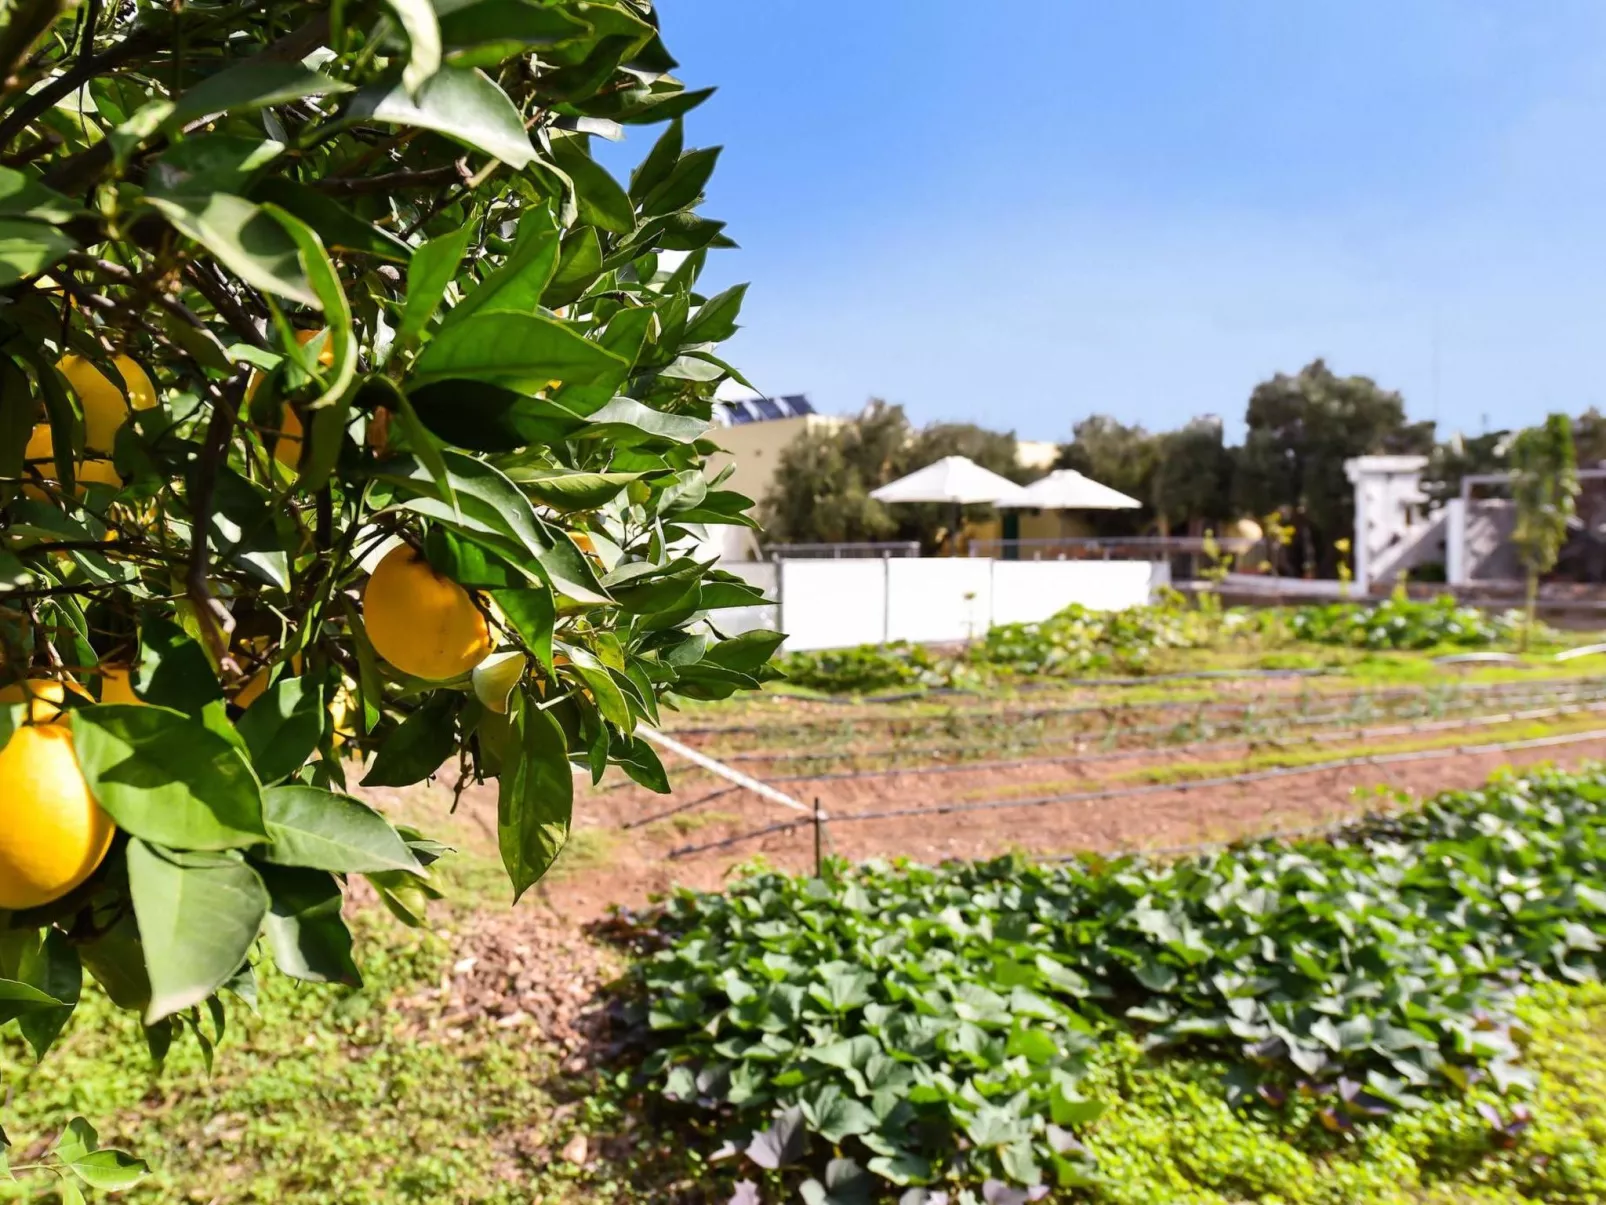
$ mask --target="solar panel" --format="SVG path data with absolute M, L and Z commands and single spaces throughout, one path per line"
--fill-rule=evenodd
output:
M 816 413 L 806 395 L 787 395 L 782 400 L 793 416 L 804 416 Z
M 786 413 L 774 399 L 764 398 L 758 398 L 752 400 L 749 404 L 757 413 L 758 418 L 762 420 L 773 420 L 787 417 Z

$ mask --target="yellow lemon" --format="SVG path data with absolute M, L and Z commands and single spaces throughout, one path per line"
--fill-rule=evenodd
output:
M 93 696 L 78 683 L 70 680 L 50 679 L 31 679 L 0 688 L 0 705 L 13 705 L 27 701 L 29 705 L 29 720 L 35 724 L 46 724 L 58 720 L 64 712 L 63 706 L 68 689 L 88 702 L 94 703 Z
M 48 423 L 41 423 L 34 428 L 25 450 L 26 458 L 46 481 L 55 482 L 53 434 Z M 75 490 L 76 496 L 83 497 L 85 483 L 100 484 L 120 489 L 122 480 L 111 459 L 93 458 L 80 462 L 75 469 L 76 479 Z M 39 501 L 48 501 L 50 496 L 41 487 L 24 484 L 23 491 L 26 496 Z
M 373 648 L 394 667 L 414 677 L 435 681 L 450 680 L 470 671 L 490 653 L 492 647 L 487 620 L 464 588 L 437 573 L 412 548 L 401 544 L 382 559 L 366 585 L 363 598 L 364 621 Z
M 282 409 L 281 426 L 274 450 L 275 459 L 283 466 L 293 471 L 297 469 L 301 456 L 305 433 L 303 424 L 290 402 L 284 402 Z M 333 342 L 327 342 L 318 355 L 319 363 L 325 367 L 332 366 L 334 359 Z M 295 338 L 303 347 L 324 332 L 317 330 L 297 330 Z M 253 372 L 248 383 L 246 395 L 247 402 L 253 397 L 262 379 L 261 372 Z
M 16 910 L 37 907 L 59 899 L 88 879 L 105 857 L 114 834 L 114 825 L 93 797 L 77 760 L 69 727 L 58 723 L 18 728 L 0 751 L 0 909 Z
M 131 680 L 131 670 L 128 666 L 116 665 L 107 665 L 103 663 L 101 670 L 101 703 L 131 704 L 140 705 L 144 702 L 134 693 Z
M 283 404 L 280 433 L 276 442 L 274 452 L 275 458 L 280 464 L 293 471 L 298 467 L 301 456 L 304 436 L 304 427 L 298 415 L 292 406 L 287 402 Z
M 149 377 L 138 363 L 126 355 L 117 355 L 113 363 L 124 384 L 126 394 L 92 362 L 76 355 L 66 355 L 57 365 L 80 399 L 84 412 L 86 449 L 106 453 L 113 451 L 117 432 L 126 421 L 131 410 L 151 409 L 157 405 L 157 396 Z

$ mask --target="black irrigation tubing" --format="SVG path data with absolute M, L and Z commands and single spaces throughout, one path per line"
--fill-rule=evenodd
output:
M 887 747 L 867 749 L 818 751 L 741 751 L 725 755 L 721 761 L 767 763 L 837 761 L 884 756 L 931 756 L 997 748 L 997 742 Z M 1362 693 L 1350 695 L 1301 695 L 1288 700 L 1300 704 L 1289 717 L 1288 709 L 1266 710 L 1263 719 L 1278 718 L 1283 725 L 1320 723 L 1363 715 L 1355 706 L 1313 712 L 1305 705 L 1314 700 L 1372 704 L 1375 700 L 1427 696 L 1429 692 L 1405 692 L 1393 695 Z M 1551 702 L 1606 697 L 1599 691 L 1544 691 L 1532 689 L 1531 684 L 1500 684 L 1508 689 L 1481 692 L 1470 697 L 1453 692 L 1436 700 L 1441 710 L 1486 704 L 1537 701 Z M 1194 710 L 1202 719 L 1206 713 L 1236 707 L 1238 720 L 1257 718 L 1256 705 L 1267 702 L 1267 696 L 1259 696 L 1245 706 L 1199 700 L 1177 703 L 1097 709 L 1092 709 L 1111 717 L 1153 710 Z M 1111 729 L 1086 735 L 1100 740 L 1115 736 L 1144 736 L 1176 731 L 1186 724 L 1160 724 Z M 1044 744 L 1040 739 L 1027 744 Z
M 1582 715 L 1606 711 L 1606 701 L 1580 706 L 1554 706 L 1455 719 L 1423 721 L 1376 727 L 1337 728 L 1292 738 L 1240 736 L 1215 740 L 1202 740 L 1152 747 L 1142 747 L 1036 756 L 1014 759 L 965 762 L 935 766 L 897 766 L 866 770 L 771 776 L 764 778 L 769 783 L 841 781 L 880 777 L 937 775 L 1009 768 L 1040 764 L 1101 762 L 1157 755 L 1169 755 L 1247 746 L 1278 749 L 1343 740 L 1358 740 L 1522 722 L 1562 716 Z
M 1072 678 L 1008 685 L 1004 688 L 1023 692 L 1056 688 L 1133 687 L 1172 681 L 1197 680 L 1268 680 L 1343 675 L 1346 667 L 1329 667 L 1273 669 L 1234 669 L 1167 672 L 1161 674 L 1087 678 Z M 765 697 L 842 706 L 892 704 L 930 698 L 960 695 L 979 696 L 987 693 L 979 688 L 963 687 L 935 687 L 927 689 L 915 689 L 891 695 L 866 695 L 836 694 L 814 695 L 781 691 L 769 691 Z
M 1417 695 L 1441 693 L 1447 697 L 1544 687 L 1564 687 L 1579 683 L 1579 678 L 1554 678 L 1541 680 L 1488 683 L 1451 683 L 1442 692 L 1438 687 L 1406 686 L 1371 691 L 1325 692 L 1305 692 L 1298 695 L 1256 694 L 1246 701 L 1201 699 L 1124 703 L 1093 702 L 1061 707 L 1028 708 L 1019 710 L 986 708 L 959 709 L 935 715 L 849 717 L 845 720 L 803 719 L 788 723 L 676 727 L 665 731 L 674 738 L 767 734 L 797 735 L 800 730 L 824 729 L 837 732 L 847 725 L 931 724 L 935 719 L 944 721 L 986 719 L 1010 722 L 1079 714 L 1126 714 L 1206 708 L 1239 708 L 1274 701 L 1284 703 L 1309 699 L 1335 700 L 1396 698 Z
M 1337 729 L 1331 732 L 1311 733 L 1295 740 L 1245 737 L 1195 741 L 1156 747 L 1142 747 L 960 763 L 933 766 L 896 766 L 877 769 L 766 777 L 769 784 L 855 780 L 880 777 L 925 776 L 1002 769 L 1039 764 L 1102 762 L 1159 754 L 1167 755 L 1257 745 L 1278 749 L 1344 739 L 1363 739 L 1520 722 L 1569 715 L 1588 714 L 1606 710 L 1606 701 L 1584 706 L 1554 706 L 1456 719 L 1381 726 Z M 712 790 L 682 804 L 626 822 L 619 827 L 626 832 L 679 815 L 744 789 L 736 784 Z
M 1018 800 L 994 800 L 965 803 L 955 802 L 863 812 L 833 813 L 829 818 L 831 824 L 1041 807 L 1064 803 L 1084 803 L 1120 798 L 1135 798 L 1166 794 L 1181 794 L 1224 786 L 1239 785 L 1363 766 L 1383 766 L 1469 755 L 1576 744 L 1606 739 L 1606 728 L 1581 733 L 1517 741 L 1463 745 L 1438 749 L 1352 757 L 1292 767 L 1279 767 L 1222 776 L 1099 791 L 1088 791 Z M 783 822 L 718 841 L 669 850 L 670 859 L 726 848 L 761 836 L 793 830 L 819 822 L 809 819 Z
M 723 760 L 731 762 L 820 762 L 900 756 L 926 757 L 997 749 L 998 741 L 981 743 L 941 744 L 919 746 L 885 746 L 877 748 L 826 752 L 774 752 L 748 751 L 727 755 Z M 1383 713 L 1400 719 L 1415 715 L 1437 715 L 1445 711 L 1488 705 L 1491 701 L 1508 706 L 1514 703 L 1535 702 L 1556 703 L 1606 698 L 1606 691 L 1565 693 L 1545 692 L 1514 692 L 1487 699 L 1450 700 L 1437 710 L 1411 708 Z M 1247 710 L 1238 719 L 1246 728 L 1251 720 L 1277 721 L 1281 727 L 1300 726 L 1366 718 L 1356 707 L 1315 712 L 1299 710 L 1292 717 L 1272 712 L 1260 717 Z M 1113 727 L 1101 732 L 1071 733 L 1052 733 L 1050 737 L 1080 736 L 1088 741 L 1177 733 L 1203 726 L 1202 722 Z M 1047 738 L 1025 741 L 1027 748 L 1048 743 Z M 1233 727 L 1232 721 L 1217 721 L 1212 727 Z M 1167 742 L 1160 747 L 1173 748 L 1176 742 Z M 1142 751 L 1142 746 L 1124 752 Z

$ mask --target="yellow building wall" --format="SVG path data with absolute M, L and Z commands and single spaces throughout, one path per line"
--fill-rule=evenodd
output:
M 762 503 L 775 478 L 782 451 L 807 430 L 835 431 L 846 421 L 834 416 L 806 415 L 714 429 L 709 437 L 724 450 L 708 458 L 707 471 L 713 477 L 729 463 L 735 463 L 735 471 L 723 486 Z

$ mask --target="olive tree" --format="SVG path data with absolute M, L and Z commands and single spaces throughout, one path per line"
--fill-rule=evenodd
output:
M 365 876 L 398 917 L 412 921 L 440 847 L 351 797 L 352 781 L 403 787 L 447 769 L 456 785 L 497 779 L 499 842 L 515 899 L 542 876 L 567 838 L 577 773 L 596 781 L 611 766 L 664 791 L 665 770 L 638 731 L 676 698 L 715 699 L 759 684 L 778 635 L 723 636 L 718 613 L 758 597 L 702 554 L 709 524 L 749 524 L 749 501 L 704 476 L 713 391 L 736 373 L 717 353 L 736 325 L 741 289 L 705 297 L 697 283 L 709 251 L 732 244 L 698 208 L 719 150 L 687 146 L 682 119 L 709 94 L 681 86 L 648 0 L 282 0 L 278 3 L 10 0 L 0 10 L 0 684 L 44 679 L 58 704 L 0 706 L 0 746 L 42 722 L 65 726 L 91 795 L 116 827 L 109 852 L 83 883 L 37 907 L 0 913 L 0 1024 L 15 1022 L 41 1058 L 69 1020 L 87 975 L 140 1019 L 157 1058 L 185 1032 L 208 1044 L 223 1030 L 225 993 L 248 998 L 267 966 L 302 980 L 355 983 L 359 974 L 339 906 L 353 876 Z M 364 580 L 397 546 L 471 603 L 487 645 L 447 681 L 412 677 L 376 648 L 365 627 Z M 77 1121 L 51 1157 L 56 1170 L 110 1188 L 139 1174 Z M 648 124 L 662 129 L 626 182 L 593 157 L 593 143 Z M 379 601 L 405 618 L 424 603 L 393 592 Z M 0 797 L 0 828 L 34 823 Z

